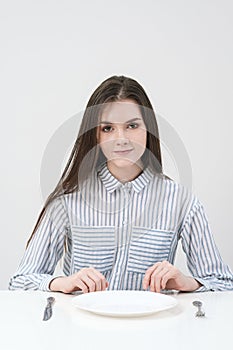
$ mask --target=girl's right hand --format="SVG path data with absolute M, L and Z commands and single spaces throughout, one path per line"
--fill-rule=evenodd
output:
M 51 291 L 56 291 L 66 293 L 71 293 L 80 290 L 84 293 L 92 292 L 97 291 L 104 291 L 108 287 L 108 283 L 103 274 L 94 268 L 90 267 L 88 268 L 84 268 L 80 270 L 76 273 L 72 275 L 68 276 L 57 277 L 51 281 L 49 287 Z

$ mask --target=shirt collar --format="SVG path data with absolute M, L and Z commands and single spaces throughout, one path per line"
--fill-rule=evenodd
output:
M 102 182 L 109 193 L 113 193 L 116 189 L 126 185 L 123 184 L 112 175 L 108 169 L 107 165 L 105 163 L 97 172 Z M 150 181 L 153 176 L 153 175 L 152 171 L 148 168 L 147 168 L 135 179 L 127 183 L 127 186 L 131 185 L 135 192 L 139 193 Z

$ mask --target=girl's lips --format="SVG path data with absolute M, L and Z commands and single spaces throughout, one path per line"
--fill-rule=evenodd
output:
M 114 151 L 115 154 L 120 155 L 126 155 L 132 151 L 134 149 L 128 149 L 130 150 L 126 150 Z

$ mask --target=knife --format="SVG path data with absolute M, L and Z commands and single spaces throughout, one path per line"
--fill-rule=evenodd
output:
M 46 321 L 50 319 L 52 315 L 52 305 L 54 304 L 55 300 L 55 298 L 53 297 L 48 297 L 47 300 L 47 304 L 44 311 L 43 321 Z

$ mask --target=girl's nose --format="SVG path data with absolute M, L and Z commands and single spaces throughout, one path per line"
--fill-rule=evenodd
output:
M 127 145 L 129 142 L 129 140 L 125 138 L 121 138 L 121 139 L 118 138 L 116 142 L 117 145 Z
M 119 145 L 125 145 L 129 143 L 129 141 L 126 134 L 126 131 L 120 129 L 117 131 L 116 138 L 116 144 Z

